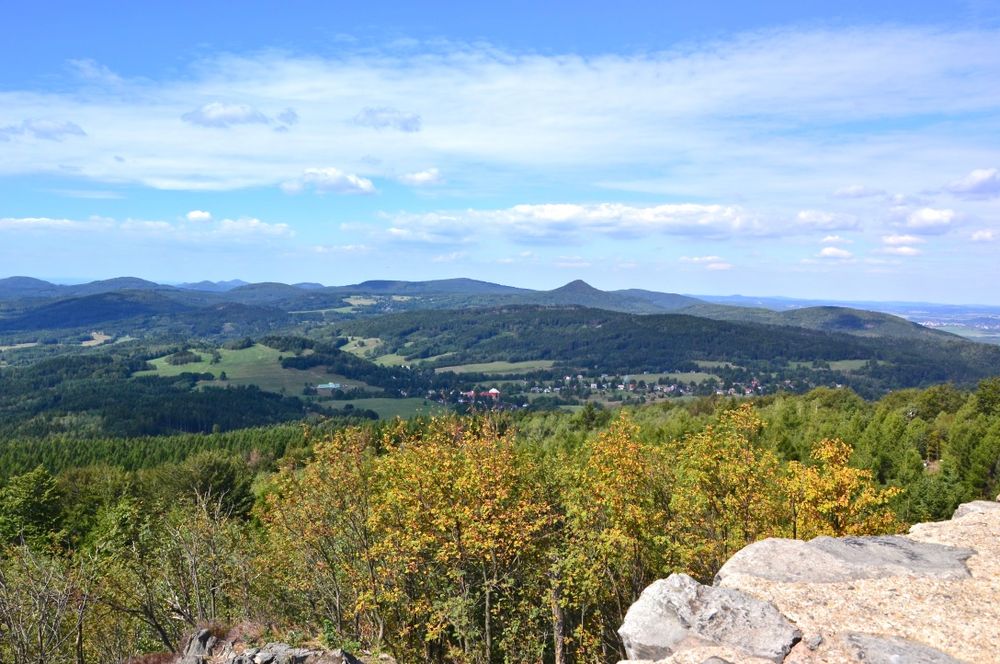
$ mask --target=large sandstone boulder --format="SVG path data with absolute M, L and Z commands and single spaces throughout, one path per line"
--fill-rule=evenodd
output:
M 635 659 L 660 659 L 684 648 L 715 644 L 729 646 L 749 656 L 780 662 L 801 637 L 801 633 L 769 603 L 756 600 L 738 591 L 702 585 L 687 575 L 675 574 L 664 580 L 660 580 L 645 589 L 638 601 L 631 606 L 619 631 L 629 657 Z
M 630 610 L 620 631 L 631 662 L 645 661 L 649 664 L 703 664 L 713 658 L 737 664 L 769 660 L 797 664 L 838 664 L 857 661 L 869 664 L 953 664 L 961 662 L 1000 662 L 1000 503 L 977 501 L 960 506 L 950 521 L 914 525 L 906 536 L 821 538 L 806 542 L 771 538 L 746 547 L 724 565 L 710 588 L 678 574 L 652 584 Z M 789 629 L 797 636 L 787 651 Z M 760 613 L 746 607 L 769 607 Z M 757 632 L 758 620 L 766 626 Z

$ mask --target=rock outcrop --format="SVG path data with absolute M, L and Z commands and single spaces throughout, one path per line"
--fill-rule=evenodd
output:
M 175 664 L 372 664 L 376 663 L 395 664 L 394 659 L 387 657 L 379 657 L 360 659 L 342 650 L 333 651 L 296 647 L 283 643 L 269 643 L 257 647 L 247 641 L 245 633 L 237 629 L 224 636 L 216 636 L 210 629 L 201 629 L 190 636 L 181 655 L 175 660 Z
M 645 589 L 638 601 L 630 607 L 619 633 L 631 656 L 652 660 L 660 659 L 686 647 L 722 644 L 740 648 L 751 655 L 777 662 L 782 661 L 793 645 L 801 639 L 801 634 L 771 603 L 760 601 L 734 590 L 702 585 L 687 575 L 675 574 L 664 580 L 659 580 Z
M 820 538 L 807 542 L 771 538 L 751 545 L 736 554 L 720 570 L 712 586 L 703 586 L 682 574 L 652 584 L 629 610 L 620 632 L 631 663 L 698 664 L 787 662 L 791 664 L 828 664 L 857 661 L 872 664 L 950 664 L 958 662 L 1000 662 L 1000 502 L 978 501 L 960 506 L 950 521 L 914 525 L 906 536 Z

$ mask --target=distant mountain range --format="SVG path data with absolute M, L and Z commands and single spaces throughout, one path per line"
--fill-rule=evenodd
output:
M 639 315 L 678 313 L 722 321 L 765 324 L 873 337 L 880 336 L 913 339 L 943 339 L 954 335 L 924 326 L 883 310 L 888 306 L 911 318 L 939 314 L 946 317 L 964 309 L 952 306 L 911 303 L 887 303 L 880 307 L 830 306 L 819 301 L 772 298 L 694 296 L 637 289 L 602 291 L 578 279 L 553 290 L 532 290 L 465 278 L 424 281 L 374 280 L 345 286 L 327 286 L 317 283 L 286 284 L 274 282 L 248 283 L 242 280 L 194 282 L 168 286 L 130 276 L 75 285 L 59 285 L 26 276 L 0 278 L 0 330 L 7 332 L 85 327 L 120 321 L 170 318 L 202 310 L 202 317 L 210 311 L 233 313 L 226 305 L 241 305 L 240 318 L 252 317 L 255 311 L 272 322 L 288 315 L 351 318 L 413 310 L 456 310 L 525 305 L 549 307 L 573 306 Z M 1000 326 L 1000 308 L 979 307 L 969 309 L 989 321 L 995 315 Z

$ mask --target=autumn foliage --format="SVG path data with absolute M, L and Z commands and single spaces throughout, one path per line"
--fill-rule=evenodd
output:
M 495 418 L 440 418 L 418 429 L 400 423 L 374 438 L 364 430 L 350 428 L 316 445 L 313 459 L 303 467 L 289 466 L 277 476 L 262 516 L 285 575 L 289 601 L 304 624 L 328 624 L 341 641 L 389 651 L 407 661 L 474 662 L 607 662 L 623 656 L 615 631 L 640 591 L 654 579 L 682 570 L 708 581 L 731 554 L 760 537 L 888 532 L 900 526 L 888 505 L 898 490 L 877 488 L 870 473 L 847 466 L 850 448 L 840 441 L 820 441 L 809 464 L 785 463 L 758 442 L 764 424 L 749 404 L 723 412 L 714 424 L 676 441 L 646 435 L 625 411 L 578 449 L 539 451 L 519 446 L 512 431 Z
M 0 489 L 0 532 L 7 547 L 0 555 L 0 655 L 2 661 L 44 648 L 45 661 L 125 661 L 143 652 L 178 650 L 186 633 L 202 625 L 248 621 L 267 626 L 268 638 L 393 654 L 400 662 L 601 664 L 624 657 L 616 631 L 631 603 L 651 581 L 681 570 L 705 581 L 739 548 L 760 538 L 879 533 L 898 530 L 898 488 L 880 486 L 873 472 L 851 465 L 852 448 L 837 438 L 821 438 L 804 461 L 784 461 L 767 438 L 767 428 L 755 408 L 746 404 L 720 409 L 711 420 L 678 433 L 641 421 L 647 412 L 590 413 L 573 435 L 558 437 L 541 421 L 527 434 L 502 416 L 450 417 L 350 428 L 322 435 L 304 432 L 310 447 L 288 455 L 273 472 L 252 478 L 244 462 L 215 456 L 197 457 L 160 482 L 170 492 L 160 493 L 113 472 L 96 473 L 85 484 L 60 489 L 42 468 Z M 81 506 L 72 520 L 60 521 L 56 508 L 61 491 L 75 491 Z

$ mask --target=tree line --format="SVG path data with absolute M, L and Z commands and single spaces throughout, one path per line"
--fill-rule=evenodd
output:
M 960 501 L 995 495 L 1000 464 L 1000 378 L 966 392 L 947 385 L 896 393 L 868 403 L 844 388 L 746 401 L 707 399 L 608 411 L 590 405 L 579 412 L 434 418 L 300 429 L 284 426 L 209 437 L 219 448 L 188 444 L 189 455 L 150 467 L 107 461 L 53 472 L 42 465 L 7 478 L 0 488 L 0 661 L 125 661 L 142 653 L 176 651 L 193 627 L 251 621 L 268 627 L 263 637 L 391 653 L 402 661 L 463 662 L 614 662 L 623 655 L 615 631 L 636 595 L 654 579 L 681 570 L 707 582 L 737 549 L 760 538 L 898 532 L 910 522 L 947 517 Z

